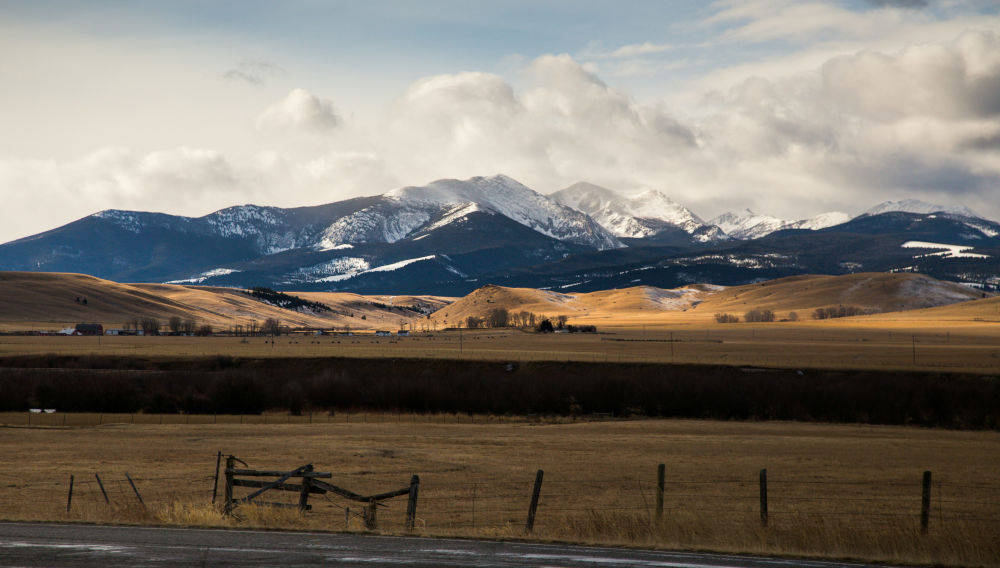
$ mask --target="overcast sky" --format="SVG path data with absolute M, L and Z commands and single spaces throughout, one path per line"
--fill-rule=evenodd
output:
M 726 211 L 745 209 L 799 219 L 834 209 L 855 214 L 883 200 L 913 197 L 944 204 L 961 204 L 1000 220 L 1000 7 L 995 0 L 795 1 L 790 0 L 666 1 L 506 0 L 502 2 L 434 1 L 87 1 L 0 1 L 0 242 L 47 230 L 106 208 L 133 209 L 199 216 L 227 206 L 249 203 L 287 207 L 325 203 L 440 179 L 504 173 L 545 194 L 582 180 L 624 191 L 657 188 L 706 219 Z

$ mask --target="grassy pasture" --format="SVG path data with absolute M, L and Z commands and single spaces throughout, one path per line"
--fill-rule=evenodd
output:
M 63 428 L 56 415 L 46 415 L 57 425 L 5 428 L 0 436 L 0 517 L 19 520 L 120 522 L 214 526 L 253 526 L 361 531 L 360 504 L 318 494 L 311 499 L 315 509 L 304 515 L 286 511 L 241 509 L 240 520 L 222 519 L 210 505 L 216 451 L 231 453 L 260 469 L 290 469 L 308 462 L 333 474 L 332 482 L 365 495 L 406 486 L 412 473 L 421 475 L 418 534 L 550 539 L 597 543 L 831 557 L 962 566 L 1000 566 L 1000 474 L 994 459 L 1000 452 L 1000 434 L 870 426 L 663 420 L 553 423 L 470 421 L 470 417 L 369 415 L 339 422 L 245 424 L 201 423 L 128 424 L 128 415 L 109 417 L 102 426 L 82 426 L 85 417 L 71 417 Z M 919 534 L 920 478 L 925 469 L 934 472 L 930 533 Z M 540 467 L 545 473 L 535 530 L 529 537 L 523 530 L 534 473 Z M 402 531 L 405 500 L 393 500 L 378 515 L 384 532 Z M 758 471 L 768 469 L 770 524 L 766 530 L 759 525 Z M 656 463 L 666 463 L 665 515 L 661 522 L 654 517 Z M 141 509 L 123 476 L 128 471 L 150 507 Z M 73 509 L 65 513 L 69 474 L 76 476 Z M 112 504 L 105 504 L 93 474 L 100 474 Z M 267 499 L 292 502 L 298 495 L 287 492 Z
M 935 324 L 847 322 L 817 322 L 756 324 L 680 324 L 676 326 L 606 327 L 598 334 L 538 334 L 506 329 L 415 333 L 409 338 L 358 336 L 280 336 L 273 341 L 263 337 L 86 337 L 0 336 L 0 356 L 23 355 L 75 355 L 94 354 L 147 357 L 193 357 L 218 355 L 255 358 L 288 357 L 365 357 L 462 359 L 516 361 L 574 361 L 676 363 L 767 366 L 789 368 L 870 369 L 900 369 L 994 373 L 1000 366 L 1000 325 L 991 323 Z

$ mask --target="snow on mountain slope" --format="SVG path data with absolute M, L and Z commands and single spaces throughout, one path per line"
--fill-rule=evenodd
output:
M 415 205 L 395 204 L 383 199 L 383 201 L 354 213 L 337 219 L 323 231 L 319 240 L 314 246 L 321 250 L 328 250 L 346 243 L 394 243 L 410 235 L 430 220 L 437 208 L 413 204 Z
M 808 219 L 792 222 L 786 228 L 817 230 L 841 224 L 849 221 L 851 217 L 846 213 L 835 211 L 821 214 Z
M 816 230 L 843 223 L 850 220 L 850 216 L 841 212 L 830 212 L 821 214 L 808 219 L 796 221 L 790 221 L 767 215 L 758 214 L 747 208 L 744 213 L 738 214 L 730 212 L 719 216 L 709 221 L 709 223 L 718 226 L 730 237 L 743 240 L 760 238 L 779 230 L 788 229 L 803 229 Z
M 360 242 L 381 242 L 392 243 L 429 228 L 424 226 L 433 219 L 433 228 L 438 228 L 476 211 L 501 214 L 540 233 L 561 240 L 590 246 L 599 250 L 623 247 L 614 236 L 586 215 L 560 204 L 503 175 L 490 177 L 475 177 L 468 180 L 443 179 L 421 187 L 409 186 L 387 192 L 378 203 L 335 221 L 323 233 L 317 246 L 327 248 L 341 243 Z
M 649 190 L 629 196 L 590 183 L 580 182 L 549 195 L 557 202 L 588 215 L 618 238 L 644 238 L 653 236 L 667 225 L 678 228 L 702 242 L 713 240 L 711 232 L 704 231 L 705 223 L 689 210 L 658 191 Z
M 270 254 L 304 246 L 309 240 L 308 236 L 301 235 L 286 219 L 287 211 L 276 207 L 264 207 L 253 205 L 241 205 L 220 210 L 200 218 L 196 218 L 144 212 L 117 210 L 105 210 L 95 214 L 91 217 L 106 220 L 127 231 L 138 234 L 147 229 L 154 228 L 164 228 L 185 233 L 207 234 L 228 238 L 241 238 L 252 239 L 261 253 Z
M 271 254 L 300 247 L 306 244 L 293 228 L 288 225 L 285 210 L 274 207 L 264 207 L 253 205 L 245 205 L 222 209 L 203 218 L 215 234 L 225 237 L 242 237 L 255 239 L 261 251 L 267 254 Z
M 947 206 L 929 203 L 918 199 L 906 199 L 898 201 L 886 201 L 875 206 L 860 215 L 876 215 L 888 212 L 902 212 L 922 214 L 928 214 L 941 212 L 976 218 L 981 218 L 980 216 L 968 208 L 963 206 Z
M 721 215 L 709 221 L 709 223 L 717 226 L 729 236 L 737 239 L 746 240 L 759 238 L 783 228 L 787 225 L 788 221 L 768 215 L 757 214 L 746 208 L 744 213 L 737 214 L 730 212 Z

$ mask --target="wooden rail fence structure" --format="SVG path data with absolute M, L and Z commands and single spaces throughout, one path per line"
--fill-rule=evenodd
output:
M 363 516 L 367 529 L 378 529 L 377 512 L 383 501 L 397 497 L 407 495 L 408 499 L 406 514 L 406 530 L 412 531 L 415 525 L 417 501 L 419 490 L 419 476 L 413 475 L 408 487 L 365 496 L 322 480 L 332 478 L 332 472 L 315 472 L 313 464 L 306 464 L 289 471 L 259 470 L 236 467 L 237 462 L 247 466 L 242 460 L 231 455 L 226 457 L 225 476 L 225 493 L 224 514 L 230 517 L 238 504 L 252 503 L 260 505 L 282 507 L 296 507 L 303 512 L 311 509 L 308 500 L 310 495 L 331 493 L 356 502 L 364 503 Z M 261 501 L 256 498 L 271 490 L 296 492 L 300 495 L 297 505 Z M 256 488 L 253 492 L 241 498 L 234 498 L 234 487 Z M 274 481 L 247 478 L 275 477 Z M 295 479 L 301 479 L 297 484 L 289 481 Z
M 405 518 L 405 530 L 415 530 L 420 477 L 413 474 L 407 487 L 366 495 L 332 484 L 332 472 L 316 471 L 313 464 L 305 464 L 290 470 L 269 470 L 253 469 L 234 455 L 224 456 L 220 450 L 217 455 L 215 472 L 211 493 L 211 503 L 216 504 L 221 474 L 225 476 L 223 512 L 224 516 L 232 516 L 239 505 L 249 504 L 297 509 L 301 512 L 311 511 L 310 496 L 328 494 L 363 504 L 361 516 L 366 530 L 378 529 L 379 508 L 386 508 L 385 501 L 401 496 L 408 496 Z M 661 524 L 676 507 L 665 509 L 665 499 L 678 492 L 683 493 L 685 483 L 744 483 L 750 491 L 741 498 L 755 502 L 753 507 L 741 511 L 759 517 L 760 526 L 766 530 L 773 519 L 769 513 L 768 470 L 760 469 L 755 480 L 688 481 L 668 479 L 665 463 L 657 465 L 654 489 L 654 501 L 648 504 L 651 519 Z M 145 482 L 148 491 L 150 479 L 135 478 L 126 471 L 121 481 L 95 473 L 89 482 L 70 475 L 65 507 L 68 514 L 74 507 L 74 491 L 89 483 L 94 489 L 88 496 L 107 506 L 116 505 L 109 492 L 111 482 L 116 483 L 119 506 L 123 497 L 134 497 L 143 508 L 147 505 L 135 481 Z M 533 533 L 539 513 L 546 517 L 547 506 L 542 503 L 544 471 L 539 468 L 534 477 L 534 484 L 511 481 L 507 484 L 514 492 L 499 492 L 494 479 L 490 491 L 515 508 L 506 510 L 508 526 L 523 510 L 516 494 L 530 489 L 524 533 Z M 927 534 L 930 530 L 932 507 L 932 472 L 924 471 L 921 477 L 913 479 L 912 504 L 920 503 L 919 516 L 915 507 L 908 512 L 891 513 L 900 517 L 912 515 L 918 520 L 920 533 Z M 432 514 L 441 512 L 434 504 L 447 499 L 446 512 L 453 517 L 464 511 L 464 498 L 450 491 L 447 497 L 437 495 L 434 485 L 426 487 L 425 502 L 429 500 Z M 558 478 L 548 484 L 556 483 L 556 493 L 549 496 L 553 513 L 574 510 L 556 502 L 566 495 L 566 484 L 576 485 L 580 480 L 562 480 Z M 296 503 L 264 501 L 264 497 L 271 491 L 295 492 L 298 496 Z M 779 484 L 780 491 L 771 495 L 779 505 L 785 503 L 784 490 L 789 484 L 818 483 L 814 481 L 798 482 L 779 479 L 770 481 Z M 476 518 L 475 482 L 471 499 L 473 526 Z M 251 491 L 242 497 L 236 497 L 236 488 L 246 488 Z M 782 506 L 774 518 L 789 514 Z M 837 501 L 841 496 L 832 496 L 824 499 L 831 502 Z M 351 510 L 345 506 L 346 516 L 350 520 Z M 895 484 L 909 487 L 909 482 L 903 481 Z M 986 521 L 1000 521 L 1000 517 L 991 518 Z M 864 497 L 852 497 L 864 501 Z

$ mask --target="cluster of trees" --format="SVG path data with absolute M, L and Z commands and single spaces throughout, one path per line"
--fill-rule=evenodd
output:
M 252 287 L 247 292 L 248 295 L 264 302 L 279 307 L 299 311 L 303 309 L 309 309 L 315 311 L 332 311 L 330 307 L 322 303 L 308 300 L 292 295 L 287 294 L 265 287 Z
M 239 324 L 235 324 L 230 331 L 233 335 L 240 336 L 281 335 L 283 333 L 288 334 L 288 327 L 282 325 L 280 320 L 276 318 L 268 318 L 261 324 L 256 320 L 251 320 L 248 325 Z
M 564 329 L 571 331 L 590 332 L 596 331 L 595 326 L 567 326 L 568 317 L 564 314 L 552 318 L 527 311 L 512 312 L 504 308 L 492 308 L 484 317 L 474 316 L 467 316 L 465 323 L 466 327 L 470 329 L 515 327 L 515 328 L 532 329 L 538 332 L 551 332 Z
M 159 335 L 162 328 L 162 323 L 158 318 L 148 316 L 134 317 L 124 323 L 126 331 L 142 331 L 144 335 Z
M 754 308 L 744 313 L 744 322 L 751 323 L 774 322 L 777 316 L 773 310 L 761 308 Z M 727 313 L 716 313 L 714 316 L 717 323 L 737 323 L 741 321 L 739 316 Z M 793 311 L 788 313 L 787 318 L 780 321 L 799 321 L 798 313 Z
M 507 310 L 506 308 L 498 307 L 490 310 L 484 317 L 472 316 L 468 316 L 466 320 L 466 327 L 471 329 L 484 328 L 501 328 L 505 327 L 528 328 L 537 328 L 540 323 L 547 318 L 528 311 L 520 311 L 516 312 Z M 565 325 L 566 320 L 566 316 L 559 316 L 560 325 Z
M 775 315 L 773 311 L 769 309 L 757 308 L 754 308 L 744 313 L 744 321 L 750 323 L 775 322 Z
M 171 334 L 177 334 L 181 333 L 186 334 L 193 334 L 196 330 L 196 322 L 192 319 L 183 319 L 178 316 L 172 316 L 168 321 L 168 326 Z
M 867 315 L 879 312 L 877 310 L 848 305 L 840 305 L 833 307 L 819 308 L 814 311 L 812 315 L 813 319 L 819 320 L 846 317 L 861 315 Z
M 590 413 L 737 420 L 790 420 L 918 425 L 955 428 L 1000 429 L 1000 378 L 995 376 L 885 371 L 804 371 L 807 380 L 795 369 L 769 369 L 751 373 L 741 367 L 565 362 L 534 362 L 506 365 L 494 362 L 414 359 L 243 359 L 227 357 L 158 360 L 104 356 L 76 357 L 0 358 L 0 411 L 21 411 L 34 407 L 84 412 L 166 412 L 252 414 L 267 410 L 314 411 L 460 412 L 464 413 L 577 415 Z
M 149 316 L 131 318 L 124 323 L 124 329 L 129 332 L 136 332 L 141 331 L 145 335 L 159 335 L 163 333 L 205 336 L 213 335 L 213 327 L 208 324 L 198 325 L 194 319 L 177 316 L 170 317 L 167 321 L 166 326 L 157 318 Z

